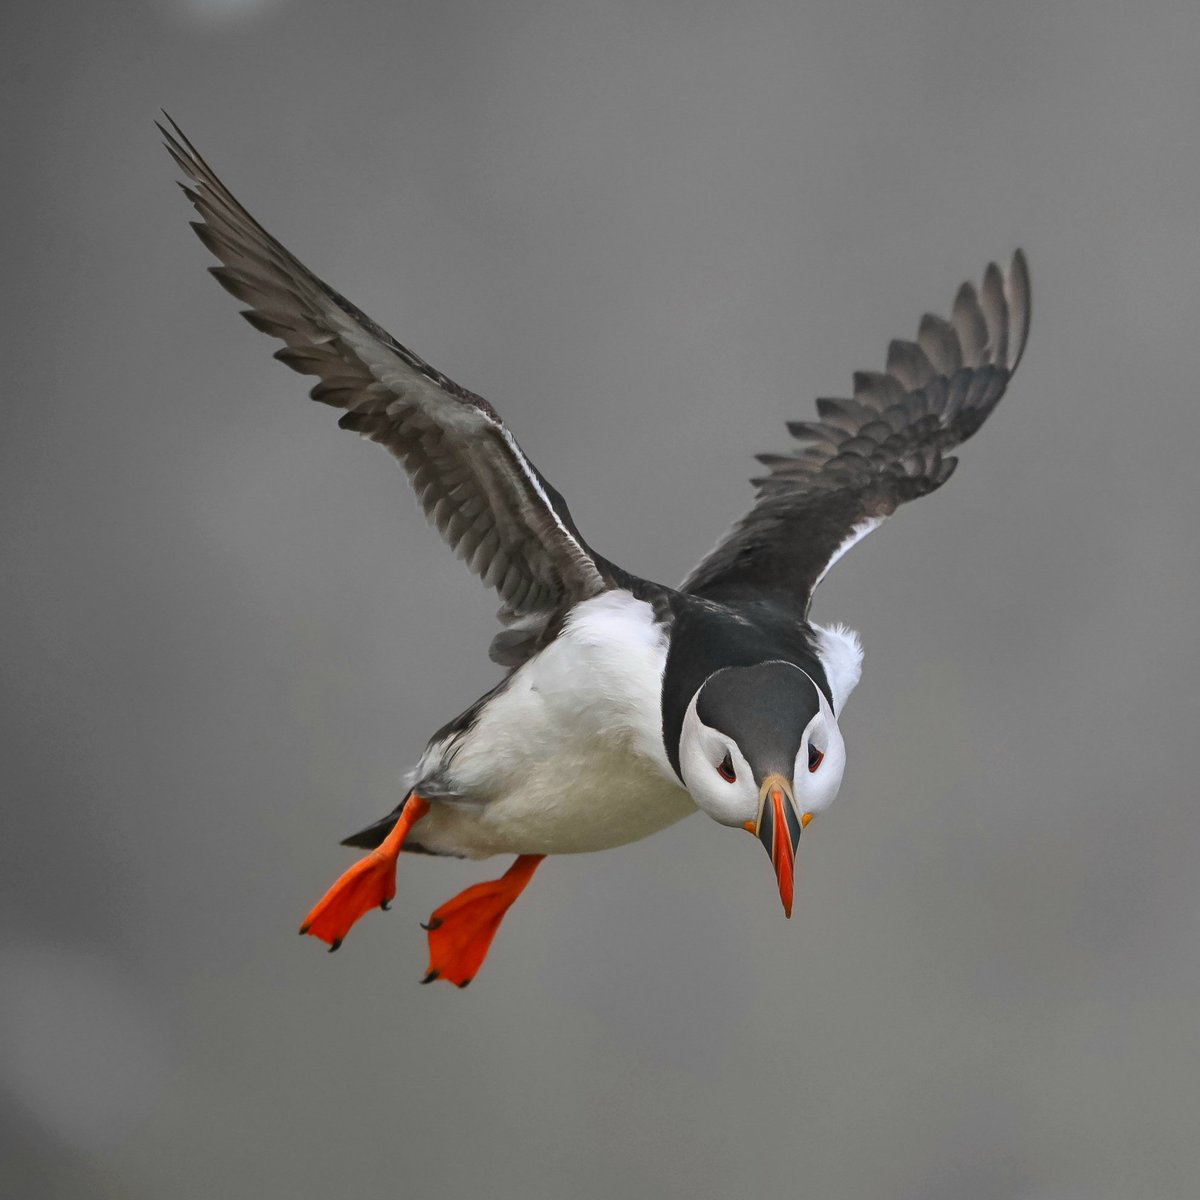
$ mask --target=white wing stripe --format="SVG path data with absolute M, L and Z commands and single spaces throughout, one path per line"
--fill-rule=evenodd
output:
M 813 585 L 814 590 L 821 582 L 830 569 L 855 545 L 880 526 L 886 518 L 882 517 L 874 517 L 863 520 L 852 527 L 850 534 L 837 548 L 818 576 Z

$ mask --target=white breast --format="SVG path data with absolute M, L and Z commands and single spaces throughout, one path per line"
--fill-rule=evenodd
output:
M 661 685 L 667 641 L 648 604 L 623 591 L 611 591 L 576 606 L 557 640 L 515 672 L 505 689 L 484 708 L 472 730 L 454 742 L 431 747 L 419 767 L 418 776 L 437 772 L 463 800 L 436 803 L 418 828 L 421 843 L 432 851 L 479 857 L 497 853 L 567 853 L 605 849 L 645 837 L 696 810 L 667 760 L 661 737 Z

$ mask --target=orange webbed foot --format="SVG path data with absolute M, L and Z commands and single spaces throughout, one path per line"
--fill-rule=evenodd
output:
M 473 885 L 437 909 L 424 927 L 428 933 L 430 964 L 424 983 L 444 979 L 463 989 L 471 982 L 483 961 L 504 915 L 527 884 L 544 855 L 521 855 L 502 878 Z
M 406 836 L 411 828 L 430 808 L 427 801 L 413 793 L 407 800 L 395 825 L 382 844 L 343 873 L 305 918 L 299 933 L 311 935 L 329 943 L 330 951 L 336 951 L 354 923 L 367 912 L 376 907 L 385 909 L 395 894 L 395 876 L 397 860 Z

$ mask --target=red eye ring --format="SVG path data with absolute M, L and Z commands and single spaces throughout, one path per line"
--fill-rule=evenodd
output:
M 717 765 L 716 769 L 719 775 L 730 784 L 736 782 L 736 776 L 730 754 L 727 752 L 721 763 Z
M 808 771 L 813 774 L 820 766 L 825 755 L 810 743 L 809 751 Z

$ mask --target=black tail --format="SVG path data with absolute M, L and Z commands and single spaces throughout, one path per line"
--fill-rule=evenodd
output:
M 342 840 L 341 844 L 345 846 L 364 849 L 375 849 L 381 844 L 394 827 L 408 799 L 407 795 L 404 800 L 390 813 L 357 832 Z

